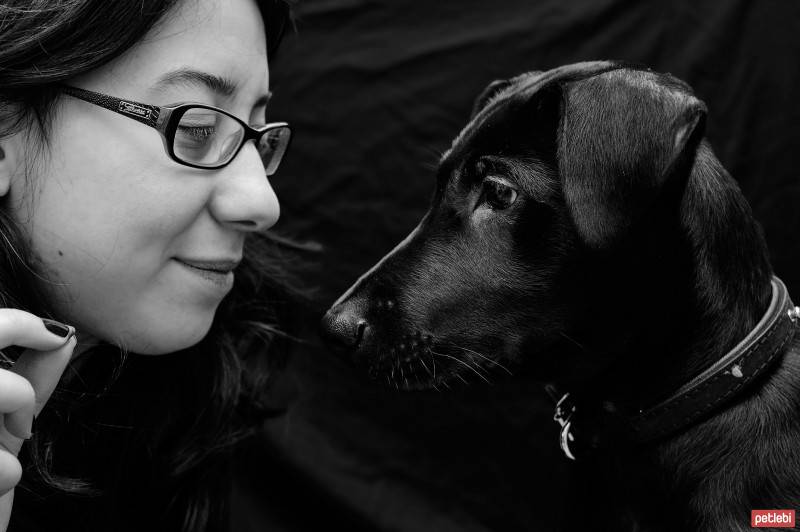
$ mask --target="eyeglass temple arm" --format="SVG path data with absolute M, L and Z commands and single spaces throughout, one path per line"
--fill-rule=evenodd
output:
M 155 106 L 117 98 L 87 90 L 68 86 L 62 86 L 61 90 L 65 93 L 82 100 L 99 106 L 133 119 L 154 128 L 158 128 L 159 124 L 158 118 L 161 113 L 161 108 Z

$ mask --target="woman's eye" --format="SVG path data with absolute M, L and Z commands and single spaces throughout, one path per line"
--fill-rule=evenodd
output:
M 214 126 L 187 126 L 179 125 L 178 129 L 178 133 L 185 138 L 199 141 L 204 141 L 215 134 L 215 130 Z
M 502 210 L 508 208 L 516 201 L 518 194 L 517 190 L 505 181 L 495 177 L 488 177 L 483 180 L 482 187 L 481 198 L 480 203 L 484 203 L 494 210 Z

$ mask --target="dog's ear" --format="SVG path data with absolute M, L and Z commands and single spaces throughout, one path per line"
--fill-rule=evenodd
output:
M 540 75 L 543 71 L 531 71 L 509 79 L 503 79 L 492 81 L 481 93 L 474 101 L 470 117 L 473 118 L 497 95 L 502 91 L 520 80 Z
M 561 176 L 565 201 L 580 234 L 588 246 L 596 248 L 607 247 L 623 234 L 651 207 L 666 182 L 675 174 L 689 172 L 685 162 L 689 162 L 702 135 L 706 111 L 703 103 L 693 96 L 688 86 L 673 78 L 649 72 L 620 69 L 563 85 L 562 114 L 557 143 L 559 170 Z
M 508 79 L 496 80 L 491 82 L 481 93 L 475 100 L 473 104 L 472 111 L 470 116 L 473 117 L 481 111 L 491 99 L 501 91 L 511 85 L 512 80 Z

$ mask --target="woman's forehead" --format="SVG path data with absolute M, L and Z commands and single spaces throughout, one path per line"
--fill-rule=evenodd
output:
M 163 91 L 171 86 L 181 86 L 193 81 L 214 89 L 219 85 L 222 96 L 233 98 L 257 98 L 268 92 L 269 80 L 264 24 L 259 10 L 254 0 L 183 0 L 169 13 L 138 43 L 121 56 L 95 74 L 101 77 L 110 76 L 110 83 L 122 89 L 135 87 L 141 95 L 146 91 Z M 224 84 L 202 84 L 203 79 L 224 80 Z

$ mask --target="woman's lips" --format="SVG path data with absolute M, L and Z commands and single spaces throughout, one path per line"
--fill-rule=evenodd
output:
M 190 272 L 206 281 L 210 282 L 217 288 L 221 289 L 226 292 L 232 287 L 234 278 L 233 269 L 238 265 L 238 261 L 232 261 L 228 260 L 222 261 L 200 261 L 180 259 L 174 259 Z
M 209 260 L 195 260 L 178 258 L 177 260 L 188 266 L 202 270 L 212 271 L 220 273 L 226 273 L 231 271 L 237 267 L 241 260 L 235 259 Z

